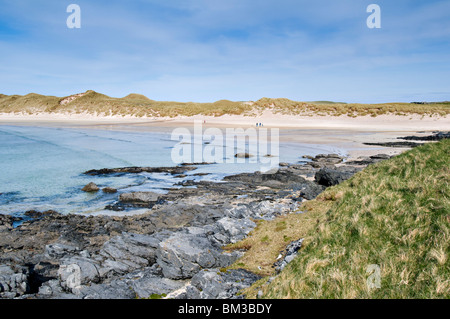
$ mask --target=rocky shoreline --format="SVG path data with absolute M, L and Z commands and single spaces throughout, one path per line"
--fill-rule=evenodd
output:
M 244 251 L 226 251 L 222 247 L 243 239 L 256 226 L 255 219 L 270 220 L 280 215 L 295 213 L 303 201 L 313 199 L 327 187 L 340 183 L 371 164 L 391 157 L 383 154 L 345 163 L 343 158 L 334 154 L 323 154 L 307 160 L 304 164 L 281 163 L 277 171 L 265 175 L 258 172 L 228 176 L 220 182 L 182 180 L 185 172 L 195 170 L 198 165 L 208 165 L 208 163 L 196 163 L 169 168 L 125 168 L 94 170 L 88 171 L 87 175 L 134 174 L 141 172 L 162 172 L 180 177 L 179 188 L 173 188 L 163 195 L 150 192 L 138 192 L 118 195 L 117 202 L 109 209 L 122 210 L 132 207 L 147 208 L 148 213 L 132 216 L 99 216 L 63 215 L 53 211 L 42 212 L 28 211 L 23 218 L 0 214 L 0 298 L 65 299 L 173 298 L 198 299 L 243 298 L 238 292 L 258 280 L 259 276 L 242 269 L 225 269 L 245 253 Z M 301 245 L 300 241 L 289 244 L 274 266 L 274 270 L 279 271 L 295 256 Z

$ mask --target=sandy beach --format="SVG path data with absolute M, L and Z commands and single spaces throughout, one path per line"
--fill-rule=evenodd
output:
M 275 114 L 270 111 L 264 111 L 258 116 L 226 115 L 218 117 L 197 115 L 192 117 L 180 116 L 175 118 L 159 117 L 108 116 L 87 114 L 57 114 L 43 113 L 31 115 L 25 114 L 0 113 L 0 125 L 23 125 L 61 127 L 83 127 L 96 129 L 140 131 L 169 132 L 178 127 L 192 127 L 195 122 L 200 123 L 203 128 L 214 127 L 220 128 L 233 127 L 239 127 L 243 128 L 256 127 L 256 123 L 262 123 L 264 128 L 280 128 L 280 142 L 302 143 L 309 144 L 324 144 L 345 149 L 348 153 L 350 159 L 355 159 L 361 156 L 369 156 L 380 153 L 395 155 L 407 150 L 407 148 L 391 148 L 363 145 L 368 142 L 373 143 L 396 141 L 398 137 L 410 135 L 427 135 L 434 131 L 441 131 L 450 130 L 450 117 L 410 115 L 406 116 L 388 115 L 356 117 L 342 116 L 321 116 L 317 115 L 301 116 Z
M 0 113 L 0 123 L 44 123 L 49 124 L 53 123 L 78 125 L 125 124 L 139 126 L 164 126 L 169 127 L 190 124 L 196 121 L 206 122 L 205 126 L 215 126 L 219 127 L 228 126 L 235 127 L 256 126 L 256 123 L 261 123 L 266 127 L 306 129 L 310 128 L 323 129 L 335 128 L 351 130 L 384 131 L 434 131 L 450 129 L 450 118 L 441 116 L 404 115 L 406 116 L 387 114 L 374 117 L 368 116 L 350 117 L 346 115 L 338 116 L 302 115 L 288 115 L 264 111 L 259 116 L 225 115 L 219 117 L 198 115 L 189 117 L 185 116 L 179 116 L 175 118 L 163 117 L 107 116 L 82 113 L 78 114 L 72 113 L 42 113 L 34 114 Z

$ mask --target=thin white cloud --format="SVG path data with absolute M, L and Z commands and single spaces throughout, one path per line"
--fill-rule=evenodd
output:
M 328 99 L 366 101 L 395 96 L 395 89 L 399 92 L 428 92 L 445 91 L 449 79 L 443 75 L 446 66 L 436 67 L 433 63 L 450 64 L 448 37 L 450 33 L 450 24 L 445 14 L 450 10 L 449 1 L 435 1 L 423 2 L 420 8 L 410 7 L 407 1 L 378 1 L 382 8 L 383 26 L 381 30 L 370 30 L 365 26 L 367 1 L 303 1 L 295 0 L 273 1 L 230 0 L 226 1 L 198 0 L 111 2 L 79 0 L 82 11 L 82 29 L 70 30 L 65 27 L 66 14 L 64 4 L 46 0 L 40 5 L 33 2 L 11 2 L 3 11 L 23 24 L 19 27 L 24 34 L 12 41 L 0 38 L 0 86 L 4 93 L 27 93 L 31 91 L 48 94 L 65 95 L 84 89 L 94 89 L 113 96 L 125 95 L 131 92 L 143 93 L 153 99 L 210 101 L 225 98 L 238 100 L 255 99 L 264 96 L 286 97 L 299 100 Z M 417 75 L 437 79 L 427 83 Z

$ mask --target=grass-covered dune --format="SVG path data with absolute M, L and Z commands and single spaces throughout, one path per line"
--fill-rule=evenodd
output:
M 248 298 L 262 297 L 268 298 L 448 298 L 450 294 L 450 265 L 449 261 L 450 227 L 450 139 L 436 143 L 430 143 L 406 152 L 392 159 L 372 165 L 341 184 L 328 189 L 314 200 L 304 203 L 301 209 L 304 213 L 285 216 L 269 222 L 261 222 L 248 238 L 234 245 L 230 249 L 246 248 L 248 253 L 231 267 L 245 268 L 269 276 L 273 275 L 270 265 L 276 260 L 278 254 L 289 241 L 304 238 L 303 246 L 295 259 L 269 284 L 266 277 L 245 292 Z M 375 281 L 379 273 L 380 282 Z
M 178 115 L 182 115 L 189 116 L 199 114 L 210 115 L 241 114 L 250 108 L 243 103 L 223 100 L 212 103 L 176 102 L 169 102 L 155 101 L 139 94 L 130 94 L 122 98 L 115 98 L 90 90 L 81 94 L 65 97 L 45 96 L 32 93 L 24 96 L 16 95 L 0 95 L 0 113 L 18 113 L 20 112 L 29 114 L 40 113 L 84 113 L 102 115 L 131 115 L 139 117 L 148 116 L 165 116 L 174 117 Z
M 361 116 L 370 116 L 375 117 L 383 114 L 406 115 L 412 114 L 425 115 L 437 115 L 444 116 L 450 114 L 450 102 L 441 102 L 421 104 L 409 103 L 393 103 L 371 104 L 348 103 L 324 101 L 310 102 L 298 102 L 287 99 L 274 99 L 262 98 L 254 103 L 255 109 L 264 109 L 270 107 L 278 113 L 297 115 L 305 115 L 312 114 L 336 116 L 345 115 L 352 117 Z
M 236 115 L 252 115 L 269 109 L 276 113 L 295 115 L 308 115 L 315 114 L 336 116 L 340 115 L 357 116 L 363 115 L 376 116 L 389 113 L 399 115 L 417 114 L 422 115 L 448 115 L 450 111 L 450 102 L 422 104 L 402 103 L 368 104 L 356 104 L 338 103 L 326 101 L 310 102 L 300 102 L 282 98 L 263 98 L 254 102 L 239 102 L 224 100 L 208 103 L 161 101 L 155 101 L 139 94 L 130 94 L 122 98 L 115 98 L 90 90 L 83 93 L 65 97 L 47 96 L 31 93 L 23 96 L 19 95 L 6 95 L 0 94 L 0 113 L 23 113 L 27 114 L 44 113 L 84 113 L 102 115 L 131 115 L 139 117 L 148 116 L 174 117 L 179 115 L 186 116 L 201 115 L 220 116 L 225 114 Z

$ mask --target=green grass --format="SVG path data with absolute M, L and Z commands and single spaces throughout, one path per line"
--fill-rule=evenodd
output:
M 269 285 L 264 278 L 245 292 L 249 298 L 256 298 L 258 291 L 262 291 L 265 298 L 450 298 L 450 264 L 448 259 L 450 232 L 450 140 L 444 140 L 438 143 L 431 143 L 414 149 L 392 159 L 371 166 L 339 185 L 329 188 L 317 198 L 303 205 L 304 214 L 294 214 L 269 222 L 260 223 L 250 236 L 233 248 L 248 248 L 247 256 L 236 262 L 251 270 L 258 269 L 258 263 L 265 262 L 264 275 L 271 276 L 268 265 L 274 262 L 277 254 L 282 248 L 283 234 L 294 239 L 305 238 L 303 246 L 295 260 L 290 264 Z M 370 264 L 380 268 L 381 288 L 370 288 L 367 284 L 370 274 Z M 257 257 L 261 250 L 271 251 L 262 259 Z M 269 236 L 273 241 L 264 243 L 254 238 L 263 238 Z M 293 229 L 295 225 L 300 225 L 297 232 Z M 277 238 L 271 235 L 277 232 Z
M 174 117 L 178 115 L 190 116 L 199 114 L 217 116 L 228 114 L 242 114 L 252 108 L 241 102 L 235 102 L 223 100 L 212 103 L 179 102 L 165 101 L 155 101 L 139 94 L 131 94 L 122 98 L 114 98 L 92 91 L 88 91 L 83 95 L 66 104 L 60 104 L 66 97 L 61 98 L 50 96 L 44 96 L 36 94 L 30 94 L 23 96 L 16 95 L 10 96 L 4 95 L 0 96 L 0 112 L 9 113 L 15 113 L 22 112 L 31 114 L 39 112 L 60 113 L 68 112 L 75 113 L 83 113 L 109 115 L 133 115 L 138 117 L 149 116 L 155 116 Z
M 317 114 L 327 116 L 336 116 L 345 115 L 353 117 L 360 116 L 378 116 L 384 114 L 409 115 L 409 114 L 430 115 L 438 115 L 442 116 L 450 114 L 450 103 L 445 102 L 425 104 L 399 103 L 368 104 L 348 103 L 324 101 L 312 102 L 299 102 L 286 99 L 276 99 L 264 98 L 255 102 L 254 106 L 258 109 L 263 109 L 272 108 L 277 112 L 294 115 L 300 115 Z
M 270 109 L 276 113 L 296 115 L 308 115 L 317 114 L 328 116 L 348 115 L 353 117 L 362 115 L 375 116 L 388 113 L 400 115 L 417 114 L 424 115 L 448 115 L 450 111 L 450 103 L 446 102 L 421 105 L 405 103 L 365 104 L 350 104 L 326 101 L 312 102 L 299 102 L 281 98 L 275 99 L 263 98 L 250 105 L 244 102 L 238 102 L 226 100 L 222 100 L 211 103 L 181 102 L 167 101 L 155 101 L 139 94 L 130 94 L 122 98 L 114 98 L 89 90 L 81 96 L 66 104 L 60 104 L 66 97 L 45 96 L 32 93 L 24 96 L 16 95 L 9 96 L 0 94 L 0 113 L 14 113 L 21 112 L 31 114 L 40 112 L 59 113 L 67 112 L 112 115 L 133 115 L 138 117 L 149 116 L 155 116 L 174 117 L 178 115 L 190 116 L 199 115 L 221 116 L 225 114 L 240 115 L 254 115 L 264 110 Z

